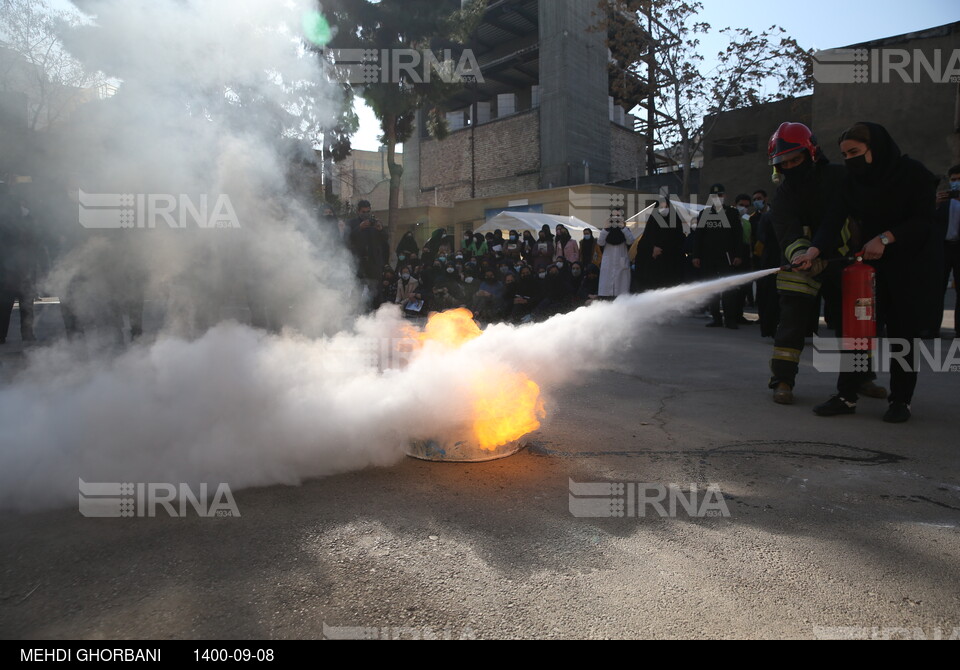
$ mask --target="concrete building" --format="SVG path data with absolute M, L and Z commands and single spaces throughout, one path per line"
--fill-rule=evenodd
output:
M 644 140 L 634 129 L 635 119 L 625 112 L 635 106 L 637 101 L 615 101 L 611 96 L 605 32 L 589 29 L 598 22 L 596 3 L 579 0 L 492 0 L 470 46 L 483 74 L 448 105 L 451 135 L 441 142 L 428 136 L 422 113 L 413 136 L 404 146 L 405 162 L 403 191 L 406 207 L 451 206 L 464 201 L 584 184 L 604 184 L 645 175 Z
M 721 183 L 726 187 L 729 205 L 740 192 L 751 194 L 757 189 L 763 189 L 772 194 L 774 187 L 771 180 L 772 168 L 768 166 L 767 151 L 769 138 L 784 120 L 798 122 L 814 127 L 813 114 L 813 96 L 806 96 L 792 99 L 740 109 L 705 118 L 704 162 L 700 175 L 699 188 L 693 192 L 704 202 L 713 183 Z
M 706 119 L 705 158 L 698 194 L 704 198 L 712 183 L 723 182 L 730 196 L 762 186 L 772 187 L 766 156 L 767 141 L 782 121 L 806 122 L 813 130 L 829 158 L 840 161 L 837 141 L 842 131 L 858 121 L 872 121 L 885 126 L 904 152 L 924 163 L 934 173 L 941 175 L 952 165 L 960 163 L 960 21 L 927 30 L 848 46 L 842 49 L 857 51 L 859 69 L 850 61 L 837 60 L 832 78 L 820 64 L 815 69 L 814 95 L 730 112 Z
M 353 150 L 347 158 L 333 166 L 331 179 L 333 192 L 342 202 L 354 205 L 361 200 L 369 200 L 374 209 L 386 209 L 389 205 L 389 184 L 390 180 L 385 151 L 371 151 Z M 397 153 L 396 162 L 403 166 L 403 154 Z M 404 199 L 402 190 L 400 196 L 400 206 L 403 207 Z
M 837 140 L 843 131 L 857 121 L 871 121 L 886 126 L 902 151 L 921 161 L 938 176 L 960 161 L 960 21 L 926 30 L 854 45 L 845 48 L 867 51 L 867 81 L 862 83 L 816 83 L 813 99 L 813 118 L 822 143 L 837 156 Z

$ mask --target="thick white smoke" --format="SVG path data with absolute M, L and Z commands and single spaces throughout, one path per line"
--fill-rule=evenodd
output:
M 402 369 L 381 369 L 381 359 L 405 333 L 402 316 L 389 308 L 344 330 L 351 317 L 352 265 L 335 240 L 336 230 L 322 230 L 288 185 L 287 173 L 299 147 L 296 110 L 315 117 L 331 116 L 336 89 L 325 86 L 315 57 L 305 56 L 298 44 L 300 18 L 314 3 L 261 0 L 156 0 L 146 3 L 121 0 L 76 2 L 95 17 L 92 25 L 64 36 L 67 48 L 85 62 L 122 82 L 115 97 L 96 105 L 57 140 L 54 161 L 73 186 L 95 193 L 225 194 L 230 197 L 240 222 L 240 230 L 105 230 L 76 236 L 51 275 L 51 286 L 84 321 L 96 319 L 133 278 L 142 277 L 144 294 L 165 305 L 165 330 L 116 356 L 92 355 L 89 339 L 31 350 L 28 367 L 0 388 L 0 508 L 31 509 L 75 503 L 79 478 L 89 482 L 131 482 L 228 484 L 233 488 L 298 482 L 302 479 L 397 462 L 410 438 L 441 436 L 467 423 L 473 378 L 500 370 L 524 372 L 548 392 L 641 339 L 644 330 L 742 279 L 621 299 L 523 328 L 496 326 L 458 351 L 426 347 Z M 217 306 L 247 301 L 273 310 L 288 329 L 276 336 L 234 322 L 218 323 Z M 309 89 L 312 109 L 298 107 L 297 98 Z M 76 231 L 76 206 L 65 220 Z
M 75 501 L 78 480 L 114 482 L 228 483 L 233 488 L 296 483 L 308 478 L 397 462 L 411 437 L 443 436 L 465 424 L 471 403 L 471 379 L 505 370 L 527 373 L 547 393 L 599 365 L 608 365 L 629 346 L 642 346 L 644 332 L 688 310 L 715 293 L 765 275 L 770 271 L 624 298 L 586 308 L 526 327 L 494 326 L 458 350 L 429 347 L 417 353 L 404 369 L 380 369 L 376 352 L 404 335 L 403 320 L 394 308 L 360 321 L 356 330 L 320 340 L 266 335 L 236 324 L 222 324 L 194 342 L 165 337 L 152 346 L 135 348 L 109 363 L 98 361 L 77 367 L 69 346 L 35 352 L 31 367 L 17 383 L 0 390 L 0 425 L 5 426 L 0 462 L 0 508 L 30 509 Z
M 173 228 L 144 208 L 148 229 L 106 230 L 83 228 L 76 222 L 77 201 L 55 222 L 65 245 L 46 286 L 48 293 L 61 296 L 85 326 L 104 320 L 107 299 L 133 298 L 139 292 L 163 305 L 166 331 L 196 336 L 218 321 L 217 310 L 222 305 L 245 305 L 274 330 L 286 325 L 311 334 L 334 332 L 346 322 L 356 306 L 350 298 L 354 276 L 348 255 L 339 249 L 337 229 L 325 228 L 289 178 L 297 161 L 317 159 L 312 146 L 321 126 L 335 119 L 340 90 L 322 74 L 320 58 L 304 49 L 301 35 L 303 14 L 318 7 L 309 0 L 159 0 L 145 3 L 122 0 L 75 0 L 92 22 L 64 33 L 65 47 L 91 70 L 101 70 L 120 84 L 114 96 L 80 107 L 70 122 L 55 130 L 54 150 L 40 171 L 69 185 L 46 199 L 59 199 L 68 193 L 129 194 L 175 199 L 174 220 L 184 228 Z M 198 207 L 204 195 L 208 200 L 207 225 L 216 213 L 235 214 L 236 228 L 203 229 L 183 203 Z M 222 197 L 228 199 L 230 210 L 215 210 Z

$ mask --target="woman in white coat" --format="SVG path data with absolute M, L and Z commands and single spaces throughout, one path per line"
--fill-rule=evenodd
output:
M 612 216 L 611 221 L 611 226 L 600 233 L 598 244 L 603 250 L 602 262 L 600 267 L 599 294 L 601 298 L 613 299 L 630 292 L 631 282 L 630 250 L 636 239 L 631 230 L 624 226 L 623 216 Z

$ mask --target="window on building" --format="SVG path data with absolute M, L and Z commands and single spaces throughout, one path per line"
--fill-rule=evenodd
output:
M 729 158 L 741 156 L 758 152 L 758 135 L 752 135 L 750 136 L 735 137 L 718 140 L 715 140 L 712 144 L 712 158 Z

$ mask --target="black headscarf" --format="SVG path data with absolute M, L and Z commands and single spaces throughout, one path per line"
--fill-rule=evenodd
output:
M 540 286 L 538 277 L 531 271 L 527 273 L 525 268 L 524 272 L 521 272 L 517 282 L 518 287 L 517 292 L 518 295 L 524 296 L 536 299 L 541 295 Z
M 925 258 L 919 264 L 934 263 L 932 252 L 925 248 L 932 237 L 936 186 L 939 181 L 923 164 L 903 154 L 886 129 L 878 124 L 861 121 L 842 134 L 840 141 L 855 140 L 869 145 L 873 160 L 861 175 L 850 174 L 847 184 L 847 198 L 852 214 L 860 221 L 865 241 L 888 230 L 894 233 L 896 242 L 885 256 L 888 260 Z M 924 254 L 916 255 L 923 248 Z
M 579 290 L 584 279 L 583 264 L 581 263 L 574 263 L 569 266 L 567 271 L 569 274 L 569 279 L 573 294 Z M 574 276 L 574 270 L 579 270 L 579 276 Z
M 543 296 L 553 301 L 562 301 L 572 293 L 572 286 L 567 276 L 555 266 L 550 266 L 547 270 L 547 276 L 542 282 Z
M 873 162 L 869 164 L 866 172 L 861 176 L 853 176 L 858 180 L 866 183 L 879 184 L 890 179 L 897 167 L 903 154 L 884 126 L 870 122 L 859 122 L 842 134 L 839 143 L 849 140 L 853 140 L 861 142 L 869 146 L 872 156 Z
M 445 229 L 441 228 L 434 232 L 429 240 L 423 246 L 421 257 L 425 264 L 432 263 L 435 258 L 436 258 L 443 240 L 446 234 Z
M 412 232 L 408 232 L 404 234 L 397 247 L 397 255 L 416 256 L 419 254 L 419 247 Z
M 590 263 L 584 269 L 584 273 L 583 280 L 580 286 L 579 292 L 580 298 L 586 298 L 587 296 L 599 294 L 599 279 L 600 269 L 597 265 Z

